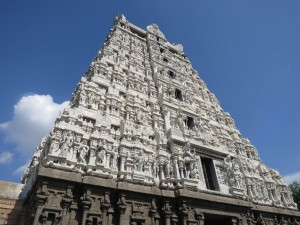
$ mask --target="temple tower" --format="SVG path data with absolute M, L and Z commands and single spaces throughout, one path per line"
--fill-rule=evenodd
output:
M 23 177 L 25 185 L 23 192 L 28 194 L 25 204 L 27 216 L 23 224 L 101 225 L 162 225 L 265 224 L 299 224 L 300 214 L 292 198 L 291 192 L 277 171 L 266 167 L 262 162 L 255 147 L 241 135 L 229 113 L 224 112 L 214 94 L 210 92 L 183 52 L 183 45 L 170 44 L 157 25 L 151 25 L 144 30 L 127 21 L 123 15 L 119 15 L 103 46 L 76 87 L 69 104 L 57 119 L 51 133 L 43 139 Z

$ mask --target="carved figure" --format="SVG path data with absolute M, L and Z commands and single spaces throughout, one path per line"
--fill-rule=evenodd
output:
M 177 114 L 177 118 L 176 120 L 180 130 L 181 130 L 184 136 L 185 133 L 185 127 L 184 118 L 185 120 L 184 116 L 181 111 L 178 111 Z
M 81 163 L 85 163 L 86 157 L 88 153 L 89 149 L 89 145 L 88 147 L 87 142 L 85 139 L 80 145 L 78 151 L 78 162 Z
M 171 161 L 169 157 L 167 161 L 166 159 L 165 166 L 165 176 L 168 178 L 173 176 L 173 166 Z
M 154 160 L 152 164 L 152 173 L 153 177 L 158 177 L 159 172 L 159 168 L 158 164 L 156 160 Z
M 197 167 L 195 162 L 191 162 L 190 165 L 190 178 L 193 179 L 197 179 L 199 175 L 199 171 Z
M 136 171 L 143 171 L 144 169 L 144 154 L 143 150 L 140 150 L 138 154 L 135 157 L 134 166 Z
M 107 146 L 106 144 L 106 140 L 102 140 L 101 146 L 99 147 L 97 155 L 96 163 L 97 165 L 101 165 L 105 163 L 106 157 L 106 150 Z
M 68 131 L 63 137 L 62 141 L 60 142 L 62 143 L 61 146 L 61 151 L 60 156 L 65 157 L 67 157 L 68 153 L 72 152 L 71 151 L 71 147 L 72 149 L 74 139 L 73 135 L 71 131 Z

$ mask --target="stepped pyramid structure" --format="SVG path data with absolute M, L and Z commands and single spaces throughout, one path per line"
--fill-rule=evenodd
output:
M 151 25 L 144 30 L 127 21 L 123 15 L 119 15 L 102 48 L 77 86 L 69 105 L 56 120 L 54 128 L 48 136 L 43 139 L 23 177 L 24 191 L 27 195 L 25 203 L 27 218 L 22 224 L 103 225 L 205 225 L 300 224 L 300 214 L 292 198 L 291 192 L 277 171 L 266 167 L 260 159 L 256 149 L 248 140 L 242 137 L 229 113 L 223 111 L 216 97 L 208 89 L 183 52 L 183 45 L 170 44 L 157 25 Z

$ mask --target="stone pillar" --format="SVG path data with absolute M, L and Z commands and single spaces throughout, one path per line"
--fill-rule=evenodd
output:
M 86 224 L 87 216 L 88 213 L 91 206 L 91 202 L 89 201 L 82 201 L 82 211 L 83 209 L 82 215 L 82 219 L 81 224 L 84 225 Z
M 165 211 L 164 214 L 165 220 L 165 224 L 167 225 L 171 225 L 170 220 L 171 216 L 171 212 L 169 211 Z
M 180 210 L 182 225 L 187 225 L 188 211 L 186 204 L 186 202 L 187 201 L 183 200 L 181 202 Z
M 61 225 L 67 225 L 68 221 L 67 223 L 68 219 L 68 211 L 72 202 L 72 200 L 73 199 L 63 198 L 61 204 L 62 208 L 61 217 Z
M 41 224 L 42 225 L 46 224 L 47 220 L 47 214 L 46 213 L 42 213 L 40 216 L 40 220 Z
M 47 196 L 43 195 L 37 195 L 37 208 L 35 214 L 33 225 L 39 225 L 39 222 L 40 216 L 42 212 L 43 206 L 46 202 L 47 200 Z
M 121 154 L 123 155 L 119 155 L 121 156 L 120 165 L 120 171 L 123 172 L 125 171 L 124 164 L 125 166 L 125 159 L 126 161 L 125 155 Z
M 165 225 L 171 225 L 171 217 L 172 213 L 170 209 L 170 205 L 168 200 L 165 200 L 163 207 L 163 213 L 165 220 Z
M 187 218 L 187 213 L 183 212 L 182 213 L 182 225 L 187 225 L 187 220 L 188 216 Z
M 150 209 L 151 224 L 151 225 L 155 225 L 155 221 L 156 211 L 155 209 Z
M 108 168 L 109 168 L 110 164 L 111 153 L 107 153 L 106 156 L 106 160 L 105 167 Z
M 174 160 L 173 158 L 174 162 L 174 175 L 176 179 L 176 180 L 180 180 L 181 178 L 180 177 L 178 165 L 178 156 L 174 156 Z
M 230 220 L 231 225 L 238 225 L 238 221 L 237 218 L 231 218 L 231 222 Z
M 163 181 L 165 179 L 164 172 L 164 170 L 163 165 L 159 165 L 160 170 L 159 168 L 160 173 L 160 177 Z
M 119 200 L 117 204 L 118 204 L 119 218 L 119 225 L 124 225 L 125 223 L 125 219 L 124 217 L 126 216 L 124 216 L 127 206 L 125 199 L 126 195 L 123 193 L 121 193 L 119 197 Z
M 205 219 L 204 214 L 199 211 L 199 209 L 196 209 L 195 212 L 196 220 L 197 220 L 199 225 L 204 225 Z
M 109 217 L 108 219 L 108 213 L 109 209 L 111 206 L 109 198 L 109 194 L 110 194 L 109 192 L 105 192 L 104 197 L 104 201 L 101 205 L 102 215 L 103 216 L 102 221 L 102 225 L 106 225 L 110 224 L 108 222 Z
M 113 208 L 110 207 L 108 210 L 107 215 L 108 213 L 107 220 L 107 225 L 109 225 L 113 224 L 113 220 L 111 219 L 113 219 L 113 215 L 115 215 L 115 213 L 113 209 Z

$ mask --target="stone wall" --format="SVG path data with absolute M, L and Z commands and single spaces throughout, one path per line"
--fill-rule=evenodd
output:
M 15 225 L 19 224 L 22 220 L 23 214 L 23 203 L 22 198 L 19 198 L 23 185 L 21 184 L 13 183 L 4 181 L 0 181 L 0 225 L 5 224 Z

